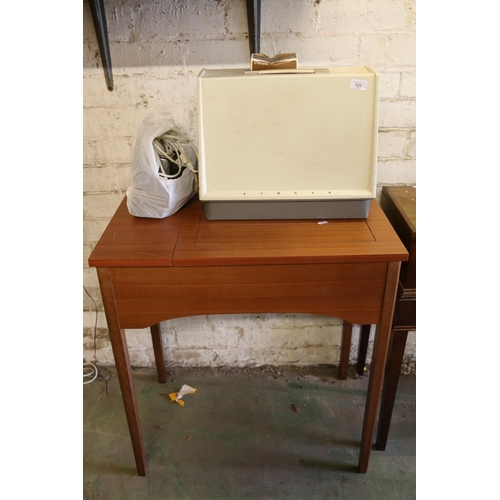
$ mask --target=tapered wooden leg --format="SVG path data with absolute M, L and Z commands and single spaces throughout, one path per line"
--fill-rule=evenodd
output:
M 113 285 L 109 269 L 105 268 L 98 268 L 97 270 L 107 323 L 121 391 L 137 469 L 139 476 L 146 476 L 146 461 L 143 441 L 134 386 L 127 344 L 124 330 L 120 328 L 119 320 L 116 308 L 114 297 Z
M 385 450 L 394 406 L 404 353 L 405 349 L 408 331 L 397 331 L 392 333 L 392 338 L 391 347 L 389 352 L 382 395 L 377 436 L 375 448 L 378 450 Z
M 389 262 L 388 266 L 381 318 L 376 330 L 372 358 L 365 410 L 359 460 L 358 464 L 359 472 L 366 473 L 368 468 L 375 430 L 378 409 L 382 387 L 389 343 L 390 339 L 400 265 L 400 262 Z
M 153 347 L 158 378 L 159 383 L 166 383 L 167 379 L 166 367 L 163 348 L 162 341 L 161 333 L 161 329 L 160 323 L 155 324 L 150 327 Z
M 351 344 L 352 334 L 352 330 L 353 324 L 346 321 L 343 321 L 342 331 L 341 348 L 339 367 L 339 372 L 338 376 L 340 380 L 346 380 L 347 378 L 349 363 L 349 357 Z
M 368 347 L 370 330 L 372 325 L 361 325 L 360 336 L 358 350 L 358 357 L 356 369 L 356 373 L 359 375 L 363 375 L 366 364 L 367 349 Z

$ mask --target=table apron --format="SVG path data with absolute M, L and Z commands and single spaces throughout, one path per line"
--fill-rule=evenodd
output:
M 387 276 L 387 263 L 374 262 L 370 263 L 353 263 L 223 266 L 195 267 L 121 268 L 107 268 L 111 281 L 120 328 L 145 328 L 161 321 L 179 317 L 212 314 L 291 313 L 306 313 L 336 317 L 358 324 L 379 324 Z

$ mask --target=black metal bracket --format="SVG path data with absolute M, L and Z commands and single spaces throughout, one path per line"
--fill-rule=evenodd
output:
M 101 58 L 107 86 L 110 91 L 113 90 L 113 80 L 111 58 L 110 54 L 107 27 L 104 4 L 104 0 L 89 0 L 89 5 L 92 16 Z
M 260 52 L 260 36 L 261 14 L 261 0 L 246 0 L 247 8 L 248 27 L 249 35 L 250 52 L 251 54 Z
M 89 5 L 91 12 L 104 72 L 107 86 L 111 92 L 113 89 L 113 79 L 111 58 L 110 53 L 106 18 L 105 13 L 104 0 L 89 0 Z M 261 0 L 246 0 L 249 36 L 250 55 L 251 54 L 260 52 L 260 35 L 261 13 Z

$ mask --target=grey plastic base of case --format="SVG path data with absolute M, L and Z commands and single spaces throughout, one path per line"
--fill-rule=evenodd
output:
M 326 200 L 304 201 L 258 201 L 252 202 L 228 201 L 204 202 L 205 215 L 208 220 L 258 220 L 281 219 L 359 219 L 368 217 L 371 200 Z

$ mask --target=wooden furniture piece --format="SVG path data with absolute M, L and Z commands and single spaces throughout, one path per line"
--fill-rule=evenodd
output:
M 343 321 L 342 333 L 341 350 L 339 366 L 339 380 L 346 380 L 348 372 L 349 366 L 350 349 L 352 336 L 352 323 L 345 321 Z M 358 361 L 356 367 L 356 371 L 358 375 L 363 375 L 365 367 L 367 349 L 369 340 L 369 336 L 371 328 L 371 325 L 361 325 L 360 339 L 358 346 Z
M 112 91 L 114 87 L 113 82 L 112 65 L 109 45 L 107 25 L 104 0 L 89 0 L 89 5 L 92 17 L 105 77 L 106 83 L 108 90 Z M 260 52 L 260 37 L 261 15 L 261 0 L 246 0 L 249 37 L 249 44 L 250 54 L 256 53 Z
M 416 188 L 405 186 L 383 187 L 381 198 L 381 206 L 392 225 L 409 253 L 409 260 L 402 263 L 399 281 L 393 322 L 392 335 L 384 382 L 376 443 L 376 449 L 385 450 L 389 431 L 408 332 L 416 330 Z M 349 356 L 349 350 L 351 343 L 352 324 L 344 321 L 342 337 L 341 358 L 339 373 L 339 378 L 345 380 L 347 375 Z M 363 374 L 370 330 L 370 325 L 362 325 L 356 370 L 359 375 Z
M 367 472 L 374 433 L 389 340 L 400 265 L 409 255 L 376 201 L 372 201 L 369 218 L 356 220 L 332 220 L 320 225 L 315 220 L 219 221 L 206 221 L 202 203 L 194 198 L 178 212 L 167 219 L 143 219 L 130 216 L 124 199 L 89 258 L 89 266 L 96 267 L 115 361 L 135 458 L 139 475 L 146 475 L 146 459 L 125 333 L 125 328 L 151 328 L 156 364 L 160 383 L 166 380 L 165 364 L 159 322 L 173 318 L 195 315 L 234 313 L 307 313 L 331 316 L 362 324 L 378 324 L 368 387 L 358 465 L 360 472 Z

